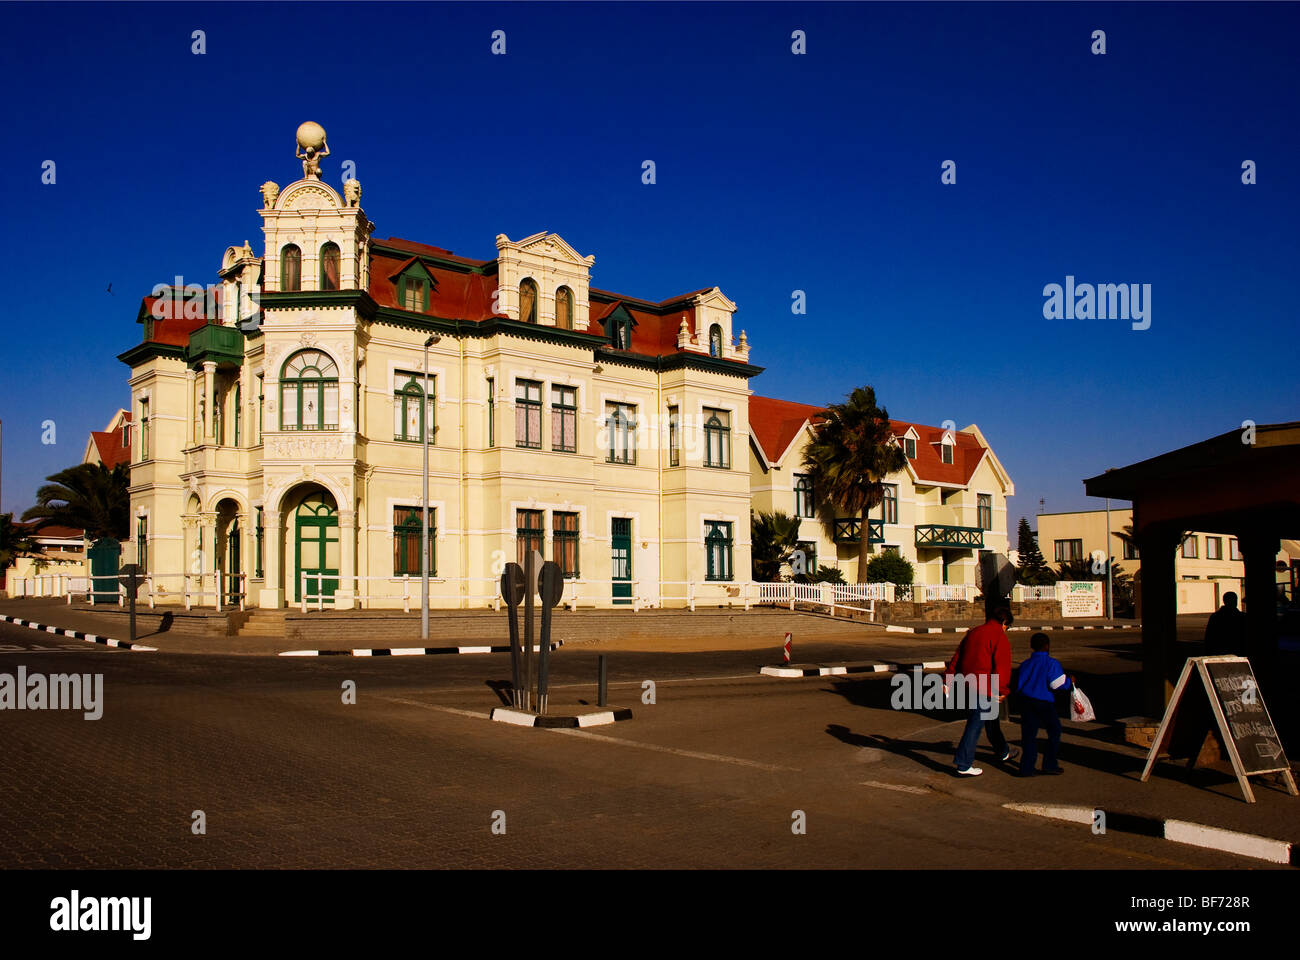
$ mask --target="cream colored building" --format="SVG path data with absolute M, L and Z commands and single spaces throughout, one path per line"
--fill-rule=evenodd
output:
M 956 430 L 892 420 L 893 435 L 908 459 L 904 470 L 887 478 L 886 500 L 872 511 L 868 532 L 871 554 L 894 549 L 913 564 L 915 583 L 977 585 L 979 555 L 984 552 L 1008 552 L 1006 497 L 1014 496 L 1014 484 L 977 426 Z M 821 407 L 756 396 L 750 399 L 751 493 L 755 512 L 780 511 L 800 518 L 804 554 L 816 554 L 807 566 L 837 567 L 848 582 L 856 582 L 861 521 L 847 517 L 828 524 L 816 514 L 816 493 L 801 465 Z
M 566 596 L 587 605 L 683 603 L 691 582 L 697 597 L 726 596 L 731 582 L 749 579 L 749 378 L 756 375 L 745 334 L 734 328 L 735 305 L 716 286 L 655 302 L 592 287 L 593 258 L 545 231 L 516 241 L 497 235 L 495 259 L 481 262 L 421 243 L 375 236 L 354 179 L 339 193 L 318 174 L 322 152 L 307 151 L 303 177 L 285 186 L 262 184 L 263 253 L 246 243 L 225 248 L 215 286 L 160 284 L 140 307 L 143 341 L 119 357 L 130 367 L 131 414 L 135 425 L 131 472 L 134 559 L 145 564 L 158 600 L 226 601 L 276 608 L 323 596 L 338 608 L 404 605 L 419 594 L 423 430 L 429 424 L 430 517 L 434 607 L 474 607 L 491 602 L 503 565 L 534 545 L 566 570 Z
M 1039 514 L 1037 535 L 1040 551 L 1051 566 L 1074 559 L 1104 559 L 1107 555 L 1113 559 L 1117 569 L 1133 576 L 1141 569 L 1140 556 L 1136 545 L 1122 536 L 1132 528 L 1132 511 L 1130 507 L 1115 507 L 1109 513 L 1109 538 L 1107 534 L 1107 511 L 1099 510 Z M 1175 574 L 1179 582 L 1178 613 L 1211 612 L 1221 604 L 1223 593 L 1231 591 L 1243 596 L 1244 563 L 1236 537 L 1207 531 L 1188 532 L 1175 555 Z M 1283 541 L 1277 560 L 1287 563 L 1294 557 L 1300 557 L 1300 548 L 1292 541 Z

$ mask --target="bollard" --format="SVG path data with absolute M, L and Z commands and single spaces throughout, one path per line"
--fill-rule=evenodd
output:
M 598 706 L 603 707 L 607 705 L 607 655 L 600 654 L 598 660 Z
M 783 653 L 784 657 L 784 662 L 787 666 L 791 662 L 792 644 L 792 634 L 788 632 L 784 635 Z

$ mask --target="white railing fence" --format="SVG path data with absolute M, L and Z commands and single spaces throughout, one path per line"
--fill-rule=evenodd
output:
M 562 606 L 571 609 L 625 605 L 633 609 L 677 607 L 736 607 L 748 610 L 757 605 L 822 607 L 828 611 L 862 612 L 875 619 L 875 603 L 972 601 L 980 594 L 976 586 L 964 584 L 927 584 L 897 585 L 890 583 L 849 584 L 699 580 L 661 581 L 573 578 L 566 580 Z M 349 576 L 303 573 L 288 602 L 303 612 L 354 607 L 419 610 L 421 583 L 419 575 L 385 576 Z M 141 578 L 138 600 L 152 608 L 159 604 L 183 604 L 186 610 L 203 607 L 221 611 L 232 608 L 247 609 L 249 575 L 151 573 Z M 126 605 L 125 591 L 117 575 L 93 577 L 56 574 L 8 580 L 10 597 L 59 597 L 71 603 L 74 598 L 112 597 L 121 607 Z M 502 609 L 498 577 L 430 578 L 430 607 L 434 609 Z M 1014 601 L 1057 599 L 1055 587 L 1017 587 L 1011 596 Z

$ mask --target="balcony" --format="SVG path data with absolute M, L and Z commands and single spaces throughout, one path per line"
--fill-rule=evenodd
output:
M 193 332 L 189 338 L 185 359 L 188 364 L 197 364 L 205 362 L 214 362 L 220 365 L 241 365 L 244 354 L 243 334 L 238 328 L 210 322 Z
M 970 527 L 940 524 L 918 524 L 915 528 L 915 546 L 942 549 L 983 549 L 983 530 L 978 527 Z
M 859 543 L 861 534 L 861 518 L 848 518 L 834 520 L 834 540 L 838 543 Z M 869 520 L 868 543 L 884 543 L 883 520 Z

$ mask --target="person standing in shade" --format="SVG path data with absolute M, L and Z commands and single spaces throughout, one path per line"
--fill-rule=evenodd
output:
M 1210 656 L 1221 655 L 1245 656 L 1246 624 L 1246 615 L 1237 608 L 1238 598 L 1236 592 L 1226 592 L 1223 596 L 1223 604 L 1208 620 L 1205 635 L 1205 654 Z
M 987 712 L 977 703 L 972 705 L 968 700 L 963 706 L 967 713 L 966 726 L 957 749 L 954 761 L 957 773 L 964 776 L 979 776 L 984 770 L 972 765 L 980 733 L 984 730 L 1000 762 L 1012 759 L 1012 750 L 1001 731 L 998 712 L 1010 686 L 1010 644 L 1005 629 L 1014 622 L 1009 606 L 996 609 L 986 623 L 969 631 L 963 638 L 946 669 L 945 691 L 958 675 L 966 680 L 968 697 L 977 694 L 979 700 L 991 706 Z
M 1058 775 L 1064 773 L 1057 760 L 1062 730 L 1055 699 L 1056 694 L 1072 689 L 1074 679 L 1066 675 L 1060 663 L 1050 656 L 1050 641 L 1046 634 L 1039 632 L 1033 635 L 1030 642 L 1032 653 L 1018 668 L 1017 691 L 1020 695 L 1022 750 L 1019 772 L 1022 777 L 1034 776 L 1037 757 L 1037 736 L 1040 728 L 1047 732 L 1047 743 L 1043 756 L 1043 773 Z

